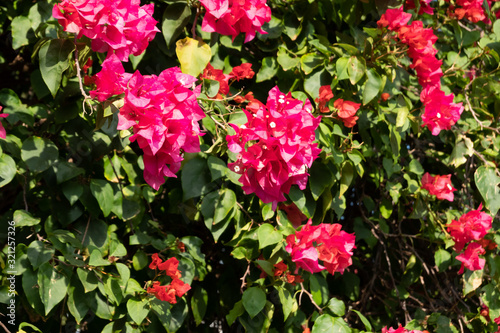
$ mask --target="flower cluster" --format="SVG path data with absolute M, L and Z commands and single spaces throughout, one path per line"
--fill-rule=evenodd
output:
M 133 74 L 125 73 L 122 65 L 117 56 L 113 55 L 105 60 L 102 65 L 102 71 L 95 75 L 96 89 L 91 92 L 91 96 L 102 101 L 112 96 L 124 93 L 123 106 L 120 110 L 119 117 L 118 130 L 124 130 L 133 127 L 134 133 L 130 140 L 138 142 L 139 146 L 144 152 L 144 180 L 156 190 L 165 182 L 164 177 L 176 177 L 175 174 L 180 168 L 184 152 L 200 152 L 199 138 L 200 132 L 198 121 L 206 116 L 197 103 L 197 97 L 200 92 L 200 86 L 194 90 L 190 89 L 196 81 L 195 77 L 182 73 L 178 67 L 168 68 L 158 75 L 142 75 L 137 71 Z
M 295 275 L 291 274 L 289 270 L 287 265 L 282 261 L 272 266 L 273 267 L 274 278 L 279 278 L 288 283 L 295 285 L 298 283 L 300 284 L 304 281 L 300 275 Z M 263 273 L 262 271 L 261 278 L 266 276 L 267 275 L 264 271 Z
M 462 265 L 459 274 L 464 273 L 464 267 L 473 270 L 478 270 L 483 268 L 486 261 L 478 256 L 485 253 L 485 249 L 490 246 L 489 242 L 485 242 L 482 240 L 492 226 L 492 217 L 482 211 L 481 213 L 482 203 L 477 210 L 473 210 L 461 216 L 458 221 L 454 220 L 447 226 L 449 232 L 455 243 L 454 248 L 457 253 L 463 250 L 466 244 L 470 242 L 464 252 L 457 256 L 456 259 L 462 262 Z
M 256 73 L 251 69 L 252 63 L 244 63 L 238 66 L 234 66 L 230 74 L 224 74 L 222 69 L 215 69 L 209 62 L 201 75 L 200 73 L 200 79 L 207 79 L 217 81 L 219 82 L 219 89 L 217 95 L 214 97 L 217 99 L 222 99 L 222 95 L 228 95 L 229 93 L 230 82 L 239 81 L 245 79 L 251 79 Z
M 338 99 L 334 101 L 333 107 L 336 112 L 337 117 L 341 119 L 346 127 L 350 128 L 354 126 L 359 117 L 355 116 L 361 105 L 360 103 L 355 103 L 351 101 L 346 101 L 342 99 Z M 318 108 L 321 113 L 329 113 L 330 110 L 327 104 L 334 96 L 330 86 L 326 85 L 320 87 L 319 92 L 319 97 L 315 100 L 318 104 Z
M 299 267 L 312 273 L 316 273 L 325 269 L 331 274 L 338 272 L 343 273 L 346 268 L 352 264 L 352 251 L 355 247 L 355 235 L 347 233 L 341 229 L 341 224 L 321 224 L 316 226 L 312 226 L 312 220 L 309 220 L 300 230 L 286 237 L 286 250 L 291 256 L 292 260 Z M 319 260 L 323 261 L 323 265 L 319 264 Z
M 396 32 L 400 41 L 408 46 L 408 55 L 412 60 L 411 68 L 415 70 L 419 82 L 423 88 L 420 98 L 425 107 L 422 117 L 423 125 L 428 127 L 433 135 L 438 135 L 442 129 L 450 129 L 458 120 L 464 109 L 462 103 L 453 103 L 454 98 L 453 94 L 447 95 L 441 90 L 440 78 L 444 75 L 441 69 L 442 61 L 436 58 L 437 51 L 434 47 L 437 37 L 431 28 L 425 29 L 421 21 L 414 21 L 408 25 L 412 15 L 403 11 L 403 7 L 396 9 L 388 9 L 377 23 L 380 28 L 386 27 L 391 31 Z
M 271 11 L 265 0 L 252 0 L 248 1 L 238 0 L 199 0 L 206 10 L 202 25 L 202 30 L 208 32 L 216 32 L 223 35 L 230 35 L 234 40 L 239 33 L 245 33 L 245 43 L 254 39 L 256 32 L 263 34 L 268 34 L 261 28 L 264 23 L 271 21 Z
M 427 172 L 422 176 L 422 188 L 428 191 L 431 195 L 435 195 L 437 199 L 442 200 L 447 200 L 451 202 L 453 201 L 454 197 L 453 191 L 457 191 L 451 184 L 451 175 L 447 175 L 441 176 L 440 175 L 432 176 Z
M 425 13 L 432 15 L 434 14 L 433 8 L 429 5 L 432 1 L 433 0 L 419 0 L 420 8 L 418 12 L 419 16 Z M 408 10 L 416 8 L 414 0 L 406 0 L 405 4 L 405 8 Z
M 0 138 L 6 139 L 6 131 L 1 122 L 0 123 Z M 5 118 L 9 115 L 7 114 L 2 113 L 1 115 L 0 113 L 0 118 Z M 0 111 L 1 111 L 3 107 L 1 105 L 0 107 Z
M 169 285 L 160 285 L 160 281 L 154 281 L 151 287 L 147 287 L 147 292 L 156 296 L 159 300 L 166 301 L 172 304 L 176 304 L 177 300 L 176 297 L 182 297 L 185 293 L 191 289 L 190 285 L 184 282 L 180 279 L 181 275 L 180 271 L 178 269 L 179 262 L 174 256 L 164 262 L 159 258 L 158 254 L 153 254 L 151 263 L 149 266 L 150 269 L 157 269 L 163 272 L 172 279 Z
M 401 324 L 398 325 L 400 326 L 396 329 L 390 328 L 384 327 L 381 332 L 384 333 L 423 333 L 422 331 L 416 330 L 408 330 L 405 328 L 401 326 Z
M 65 31 L 77 34 L 79 39 L 82 35 L 92 39 L 92 50 L 103 53 L 108 52 L 108 56 L 112 53 L 116 54 L 121 61 L 127 61 L 130 54 L 137 55 L 143 53 L 149 43 L 160 30 L 156 28 L 157 21 L 152 18 L 154 4 L 140 6 L 140 0 L 64 0 L 54 6 L 52 14 L 63 27 Z
M 261 104 L 254 104 L 255 108 L 243 110 L 247 117 L 247 124 L 240 126 L 230 124 L 237 134 L 226 136 L 229 150 L 239 154 L 236 162 L 227 164 L 231 170 L 241 175 L 239 180 L 243 185 L 243 189 L 246 194 L 254 193 L 265 203 L 271 203 L 275 211 L 278 202 L 286 201 L 284 194 L 289 193 L 290 188 L 293 184 L 297 184 L 301 190 L 305 189 L 308 176 L 307 170 L 318 156 L 320 150 L 317 145 L 312 143 L 315 139 L 315 129 L 319 126 L 320 118 L 313 117 L 311 113 L 312 107 L 308 100 L 304 103 L 291 97 L 290 92 L 286 95 L 279 91 L 278 87 L 274 87 L 269 93 L 266 105 Z
M 487 24 L 491 23 L 490 19 L 489 19 L 484 10 L 483 0 L 456 0 L 455 2 L 457 7 L 451 5 L 449 8 L 449 13 L 450 17 L 455 17 L 460 20 L 464 18 L 474 23 L 483 22 Z M 492 2 L 491 0 L 488 0 L 488 5 L 491 9 Z M 451 0 L 444 0 L 448 2 Z

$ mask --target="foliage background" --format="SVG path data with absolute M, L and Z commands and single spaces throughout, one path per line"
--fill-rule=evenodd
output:
M 495 219 L 488 238 L 499 244 L 500 177 L 498 169 L 500 142 L 498 123 L 500 110 L 498 72 L 500 45 L 500 23 L 492 16 L 493 24 L 475 23 L 450 17 L 446 1 L 432 1 L 436 14 L 416 16 L 438 36 L 438 58 L 443 60 L 443 85 L 466 109 L 453 129 L 434 136 L 420 125 L 419 85 L 403 52 L 375 25 L 383 11 L 399 3 L 369 0 L 269 1 L 274 18 L 263 29 L 269 33 L 243 45 L 243 35 L 234 39 L 200 31 L 201 17 L 197 20 L 196 31 L 211 48 L 211 64 L 227 73 L 243 62 L 251 62 L 256 78 L 232 84 L 231 93 L 250 92 L 263 102 L 274 85 L 302 100 L 318 98 L 319 86 L 331 84 L 335 97 L 362 103 L 357 126 L 351 131 L 336 118 L 324 116 L 316 137 L 323 151 L 311 168 L 307 190 L 292 189 L 287 198 L 315 222 L 340 222 L 346 231 L 357 234 L 352 267 L 342 275 L 303 273 L 303 289 L 272 278 L 260 279 L 261 270 L 268 271 L 280 257 L 289 263 L 282 238 L 294 231 L 284 210 L 273 211 L 254 196 L 243 193 L 235 175 L 225 165 L 234 159 L 223 144 L 228 128 L 215 123 L 244 123 L 240 106 L 229 100 L 212 101 L 213 86 L 206 80 L 200 103 L 210 117 L 204 119 L 203 153 L 188 155 L 178 178 L 169 178 L 157 193 L 143 181 L 141 149 L 116 130 L 117 116 L 110 108 L 83 109 L 83 99 L 75 74 L 73 37 L 64 33 L 50 14 L 54 2 L 17 0 L 0 5 L 1 76 L 0 104 L 9 115 L 3 122 L 9 136 L 0 142 L 0 225 L 16 221 L 17 323 L 24 332 L 88 331 L 119 332 L 204 331 L 299 332 L 308 327 L 317 332 L 334 328 L 341 332 L 380 331 L 385 325 L 440 332 L 494 332 L 498 329 L 492 319 L 500 316 L 500 259 L 497 248 L 487 252 L 485 269 L 458 275 L 459 263 L 444 225 L 482 203 Z M 155 1 L 155 17 L 161 30 L 144 54 L 124 64 L 128 72 L 139 70 L 143 74 L 155 74 L 178 64 L 175 41 L 190 35 L 196 11 L 183 1 Z M 148 266 L 151 254 L 161 252 L 166 257 L 177 256 L 184 279 L 193 289 L 174 306 L 148 296 L 143 285 L 155 276 Z M 451 174 L 456 189 L 454 202 L 436 200 L 420 188 L 422 174 Z M 81 39 L 78 44 L 81 63 L 90 56 L 95 61 L 90 73 L 97 73 L 104 56 L 90 52 L 89 40 Z M 7 303 L 7 245 L 0 256 L 3 272 L 0 302 Z M 491 319 L 481 314 L 482 305 L 488 305 Z M 390 93 L 389 101 L 380 100 L 381 93 Z M 6 227 L 1 228 L 0 239 L 6 240 Z M 466 76 L 473 70 L 478 74 L 471 80 Z M 186 245 L 186 252 L 179 250 L 179 241 Z M 49 80 L 40 73 L 49 69 Z

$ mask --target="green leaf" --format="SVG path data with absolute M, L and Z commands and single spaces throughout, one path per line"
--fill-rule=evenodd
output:
M 291 55 L 289 55 L 289 53 L 286 48 L 287 47 L 281 47 L 281 45 L 278 49 L 277 57 L 277 61 L 284 71 L 286 71 L 294 68 L 298 66 L 301 60 L 301 58 Z
M 333 317 L 327 314 L 323 314 L 316 319 L 313 326 L 312 333 L 317 333 L 326 332 L 333 333 L 331 332 L 340 333 L 351 333 L 352 331 L 346 323 L 341 317 Z
M 467 270 L 463 276 L 464 286 L 463 291 L 463 295 L 466 295 L 480 287 L 482 283 L 483 279 L 483 270 L 481 269 L 482 270 L 477 270 L 473 271 Z
M 127 308 L 129 316 L 132 318 L 137 325 L 140 325 L 147 316 L 150 310 L 148 298 L 136 299 L 137 298 L 132 298 L 127 301 Z
M 474 175 L 475 182 L 478 189 L 482 196 L 485 201 L 486 207 L 490 212 L 492 216 L 495 216 L 500 208 L 500 178 L 497 173 L 498 173 L 498 169 L 485 166 L 480 166 L 476 171 Z
M 372 326 L 367 318 L 362 314 L 358 311 L 353 309 L 349 310 L 358 314 L 358 315 L 365 327 L 366 331 L 370 332 L 374 330 L 373 329 Z
M 245 309 L 242 301 L 237 301 L 239 302 L 236 302 L 233 308 L 233 309 L 230 310 L 229 314 L 226 315 L 226 319 L 229 325 L 232 325 L 237 318 L 241 317 L 244 313 Z
M 62 80 L 62 74 L 69 68 L 71 56 L 75 48 L 73 42 L 68 39 L 52 39 L 42 45 L 38 53 L 40 69 L 43 79 L 54 98 Z
M 205 315 L 207 309 L 208 299 L 208 294 L 206 290 L 196 285 L 193 295 L 191 299 L 191 307 L 194 319 L 195 319 L 196 326 L 199 326 L 203 319 Z
M 52 258 L 55 252 L 53 248 L 49 247 L 49 245 L 44 243 L 40 241 L 33 241 L 29 246 L 27 250 L 28 257 L 32 265 L 34 270 L 38 269 L 38 267 L 47 262 Z
M 206 44 L 203 40 L 199 39 L 194 39 L 187 37 L 183 39 L 176 42 L 176 53 L 180 63 L 182 72 L 196 77 L 203 72 L 210 60 L 212 56 L 210 46 Z
M 12 49 L 17 49 L 25 45 L 29 45 L 28 33 L 31 28 L 31 23 L 28 17 L 22 16 L 18 16 L 13 19 L 11 23 L 12 35 Z
M 439 272 L 443 272 L 447 270 L 451 263 L 451 254 L 447 251 L 443 249 L 440 249 L 436 251 L 434 255 L 435 261 L 436 267 L 437 265 Z
M 64 161 L 58 161 L 57 163 L 53 165 L 54 172 L 56 175 L 57 183 L 60 184 L 69 180 L 79 175 L 84 173 L 86 171 L 82 168 L 76 167 L 76 165 L 75 164 Z
M 325 303 L 328 298 L 329 293 L 328 288 L 328 286 L 325 278 L 321 275 L 317 274 L 313 274 L 310 278 L 310 288 L 313 299 L 317 304 L 321 306 L 324 302 Z
M 331 84 L 331 77 L 329 73 L 323 68 L 314 70 L 311 74 L 306 77 L 304 81 L 304 89 L 311 97 L 315 98 L 319 98 L 319 88 L 324 85 Z
M 337 79 L 340 80 L 348 79 L 349 77 L 348 69 L 349 63 L 349 58 L 344 57 L 340 57 L 342 58 L 337 59 L 336 65 Z
M 242 298 L 243 306 L 251 318 L 255 317 L 259 312 L 263 310 L 266 304 L 266 295 L 264 291 L 259 287 L 251 287 L 244 291 Z
M 183 3 L 173 3 L 167 7 L 163 15 L 162 22 L 162 26 L 161 30 L 166 42 L 167 46 L 170 47 L 172 43 L 183 31 L 185 26 L 188 24 L 191 17 L 191 9 L 187 4 Z
M 97 266 L 95 267 L 102 266 L 106 266 L 110 265 L 110 262 L 109 261 L 102 258 L 102 254 L 101 253 L 98 249 L 94 249 L 91 254 L 90 256 L 89 263 L 90 266 Z
M 340 187 L 339 198 L 342 197 L 345 192 L 346 192 L 354 177 L 354 168 L 351 162 L 350 161 L 346 161 L 343 166 L 342 168 L 341 177 L 341 182 Z
M 44 308 L 40 298 L 38 284 L 37 276 L 37 272 L 34 272 L 31 268 L 22 273 L 22 286 L 24 291 L 24 295 L 26 298 L 30 306 L 39 313 L 43 313 Z
M 268 223 L 263 223 L 258 229 L 259 250 L 260 249 L 262 249 L 270 245 L 273 245 L 278 243 L 283 240 L 283 235 L 278 231 L 270 224 Z
M 262 61 L 262 65 L 259 71 L 256 76 L 256 81 L 257 83 L 275 78 L 278 72 L 278 65 L 277 61 L 275 57 L 265 57 Z
M 207 161 L 198 156 L 186 162 L 182 170 L 181 177 L 182 186 L 183 192 L 183 200 L 185 201 L 191 198 L 200 196 L 209 192 L 216 186 L 211 184 L 211 174 L 209 169 L 207 165 Z
M 204 81 L 206 89 L 207 96 L 211 98 L 215 98 L 218 93 L 220 88 L 220 82 L 216 80 L 205 79 Z
M 496 285 L 490 283 L 483 287 L 482 290 L 483 294 L 481 298 L 486 306 L 488 306 L 490 313 L 489 313 L 491 318 L 496 318 L 500 317 L 500 291 Z
M 315 53 L 307 53 L 300 58 L 301 68 L 304 72 L 306 75 L 311 73 L 315 68 L 323 64 L 325 58 Z
M 145 253 L 141 251 L 138 251 L 134 254 L 133 259 L 133 264 L 134 270 L 138 271 L 143 269 L 144 268 L 148 265 L 148 257 Z
M 263 221 L 267 221 L 274 217 L 275 212 L 272 208 L 272 204 L 271 202 L 269 203 L 263 204 L 265 203 L 260 202 L 261 210 Z
M 87 302 L 83 301 L 86 297 L 84 289 L 75 276 L 73 276 L 68 291 L 68 302 L 67 300 L 68 309 L 75 318 L 77 324 L 81 324 L 80 323 L 86 315 L 91 308 L 87 305 Z
M 39 224 L 41 220 L 40 218 L 34 218 L 30 213 L 25 211 L 26 210 L 16 210 L 14 213 L 13 217 L 15 222 L 15 226 L 17 227 L 32 226 Z
M 327 305 L 327 309 L 329 309 L 334 315 L 339 316 L 344 316 L 345 314 L 345 306 L 344 302 L 336 298 L 331 298 Z
M 96 199 L 102 211 L 104 216 L 107 217 L 110 213 L 113 207 L 114 201 L 114 192 L 111 186 L 108 181 L 99 179 L 92 179 L 90 183 L 90 190 L 92 194 Z
M 280 286 L 276 288 L 278 289 L 278 295 L 280 299 L 281 304 L 282 304 L 284 319 L 286 321 L 288 317 L 294 309 L 294 305 L 296 305 L 296 302 L 289 291 L 285 288 L 281 286 Z
M 56 146 L 53 142 L 47 139 L 34 136 L 27 138 L 23 143 L 21 150 L 21 155 L 22 159 L 26 164 L 31 171 L 36 172 L 41 172 L 47 169 L 56 162 L 59 154 L 58 148 Z
M 363 101 L 363 105 L 366 105 L 382 91 L 384 87 L 383 86 L 384 82 L 378 73 L 374 69 L 370 69 L 366 72 L 367 76 L 367 79 L 364 85 L 363 90 L 363 95 L 362 99 Z
M 17 171 L 16 164 L 14 160 L 8 155 L 7 154 L 3 154 L 1 155 L 0 156 L 0 187 L 2 187 L 10 183 L 15 176 Z
M 426 171 L 424 169 L 418 160 L 414 159 L 412 159 L 409 164 L 409 172 L 411 172 L 417 175 L 424 175 L 422 174 Z
M 98 280 L 96 275 L 97 274 L 92 271 L 85 269 L 81 268 L 77 268 L 77 274 L 84 288 L 85 292 L 86 293 L 90 292 L 96 289 L 98 285 Z
M 45 315 L 47 316 L 52 309 L 60 302 L 63 300 L 66 295 L 68 287 L 69 281 L 68 277 L 56 270 L 52 265 L 48 263 L 44 263 L 39 267 L 37 275 L 38 277 L 38 281 L 40 298 L 45 307 Z
M 366 70 L 366 66 L 364 58 L 359 59 L 355 56 L 351 56 L 348 61 L 347 70 L 349 75 L 349 79 L 351 83 L 351 84 L 355 85 L 365 74 Z
M 219 196 L 215 206 L 213 224 L 216 224 L 223 220 L 236 205 L 236 195 L 232 190 L 228 189 L 224 189 L 219 192 Z
M 72 205 L 77 202 L 79 198 L 80 198 L 84 191 L 83 185 L 80 184 L 75 182 L 67 182 L 63 184 L 62 184 L 61 188 L 64 195 L 70 203 L 70 205 Z
M 332 186 L 334 181 L 334 177 L 332 173 L 328 167 L 324 164 L 319 162 L 314 163 L 309 171 L 310 176 L 309 179 L 309 183 L 312 195 L 315 201 L 321 196 L 326 189 Z

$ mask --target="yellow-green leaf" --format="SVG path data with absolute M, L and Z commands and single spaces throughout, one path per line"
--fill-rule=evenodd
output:
M 203 71 L 209 62 L 212 56 L 210 47 L 204 42 L 200 39 L 194 39 L 187 37 L 183 39 L 176 42 L 176 53 L 180 63 L 182 72 L 196 77 Z

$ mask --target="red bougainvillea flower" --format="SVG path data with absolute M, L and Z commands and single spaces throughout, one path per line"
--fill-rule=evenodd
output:
M 459 7 L 451 6 L 450 5 L 448 13 L 450 17 L 455 17 L 459 20 L 465 18 L 470 21 L 474 23 L 481 21 L 487 24 L 492 23 L 484 11 L 483 2 L 482 0 L 458 0 L 454 3 Z M 491 9 L 492 1 L 488 1 L 490 7 Z
M 462 264 L 458 274 L 462 274 L 464 272 L 464 268 L 474 271 L 475 270 L 479 270 L 483 269 L 485 263 L 485 259 L 479 257 L 480 254 L 484 254 L 485 252 L 480 243 L 473 242 L 468 245 L 464 252 L 455 258 L 463 263 Z
M 343 122 L 346 127 L 350 128 L 354 126 L 359 117 L 355 116 L 356 113 L 359 109 L 361 105 L 360 103 L 355 103 L 351 101 L 345 101 L 342 99 L 337 99 L 334 103 L 334 107 L 337 111 L 337 115 Z
M 451 174 L 447 175 L 439 176 L 441 175 L 432 176 L 426 172 L 422 178 L 422 188 L 428 190 L 431 195 L 435 195 L 437 199 L 442 200 L 447 200 L 451 202 L 453 201 L 454 197 L 453 191 L 457 191 L 453 187 L 451 183 Z
M 434 14 L 433 9 L 429 4 L 433 1 L 431 0 L 420 0 L 420 8 L 418 12 L 419 15 L 423 15 L 421 14 L 426 13 L 432 15 Z M 406 0 L 405 4 L 405 8 L 408 10 L 411 9 L 415 9 L 415 1 L 413 0 Z
M 401 27 L 406 25 L 410 20 L 412 15 L 403 11 L 403 7 L 399 7 L 401 8 L 393 9 L 389 8 L 381 17 L 377 24 L 381 28 L 386 27 L 392 31 L 397 31 Z
M 271 10 L 267 5 L 265 0 L 200 0 L 206 11 L 202 24 L 202 30 L 208 32 L 216 32 L 223 35 L 228 35 L 232 36 L 233 41 L 239 33 L 245 33 L 245 42 L 251 41 L 255 36 L 256 32 L 263 34 L 268 34 L 261 28 L 264 23 L 271 21 Z
M 157 21 L 153 19 L 154 4 L 140 6 L 140 0 L 64 0 L 54 6 L 52 14 L 63 27 L 65 31 L 77 34 L 78 38 L 84 35 L 92 40 L 92 49 L 97 52 L 116 54 L 121 61 L 128 61 L 129 54 L 138 55 L 143 53 L 149 43 L 160 30 L 156 28 Z
M 352 264 L 352 251 L 354 247 L 355 238 L 354 234 L 349 234 L 341 230 L 341 224 L 321 224 L 316 226 L 312 226 L 312 219 L 305 224 L 300 231 L 297 231 L 286 238 L 286 250 L 291 256 L 292 260 L 301 268 L 313 273 L 327 269 L 329 273 L 333 274 L 337 272 L 343 273 L 346 268 Z M 323 261 L 323 265 L 319 264 L 319 260 Z
M 244 79 L 251 79 L 254 77 L 255 73 L 251 68 L 252 64 L 250 63 L 244 63 L 242 64 L 234 67 L 229 75 L 232 79 L 234 79 L 238 81 Z
M 0 121 L 0 138 L 5 139 L 6 139 L 6 131 L 4 127 Z M 7 114 L 2 113 L 1 115 L 0 113 L 0 118 L 5 118 L 9 115 Z M 1 111 L 3 107 L 1 105 L 0 107 L 0 111 Z
M 169 285 L 160 285 L 160 281 L 154 281 L 151 287 L 147 287 L 147 292 L 154 295 L 160 300 L 168 302 L 175 305 L 177 301 L 176 296 L 181 297 L 191 288 L 189 284 L 185 283 L 180 279 L 181 275 L 180 271 L 178 269 L 179 261 L 174 257 L 170 258 L 164 262 L 159 257 L 157 253 L 152 255 L 152 261 L 148 268 L 153 269 L 158 269 L 165 272 L 165 274 L 172 279 Z
M 292 98 L 290 93 L 283 95 L 276 86 L 269 93 L 268 99 L 265 105 L 261 103 L 250 103 L 244 111 L 247 117 L 247 124 L 239 126 L 230 124 L 236 133 L 226 137 L 229 150 L 239 154 L 236 161 L 227 165 L 231 170 L 241 175 L 239 181 L 243 184 L 242 188 L 246 194 L 254 193 L 265 203 L 272 203 L 272 208 L 276 209 L 278 202 L 286 201 L 284 194 L 288 193 L 292 184 L 297 184 L 301 190 L 306 187 L 308 175 L 307 170 L 312 164 L 313 160 L 317 158 L 320 151 L 315 142 L 315 130 L 319 124 L 320 118 L 313 117 L 311 113 L 312 107 L 309 101 L 305 102 Z
M 482 203 L 477 210 L 473 210 L 461 216 L 458 221 L 454 220 L 447 226 L 449 232 L 455 243 L 454 248 L 456 252 L 460 252 L 467 243 L 474 240 L 481 240 L 488 232 L 488 231 L 492 226 L 492 217 L 486 213 L 482 212 L 481 213 Z
M 229 79 L 232 77 L 223 73 L 223 70 L 219 69 L 215 69 L 209 62 L 200 77 L 201 79 L 205 79 L 214 80 L 219 82 L 219 90 L 216 98 L 220 99 L 223 97 L 219 95 L 227 95 L 229 92 Z
M 288 205 L 284 204 L 280 204 L 279 207 L 280 210 L 284 210 L 286 214 L 288 219 L 292 224 L 294 228 L 298 228 L 302 223 L 304 221 L 308 218 L 303 214 L 296 205 L 295 203 L 292 203 Z
M 322 113 L 329 113 L 330 109 L 328 108 L 327 104 L 334 96 L 330 85 L 324 85 L 319 88 L 319 97 L 314 101 L 317 103 L 319 111 Z
M 397 329 L 384 327 L 381 332 L 384 333 L 422 333 L 422 331 L 416 330 L 408 330 L 401 326 L 401 324 L 399 324 L 399 326 Z

